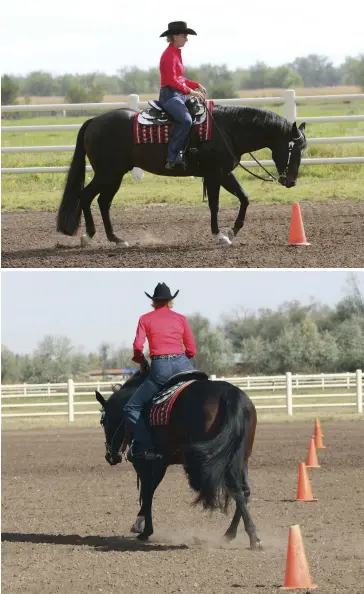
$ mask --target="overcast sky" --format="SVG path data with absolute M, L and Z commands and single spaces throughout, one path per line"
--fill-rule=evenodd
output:
M 87 0 L 64 0 L 57 2 L 46 0 L 13 0 L 2 3 L 2 21 L 0 43 L 2 58 L 2 73 L 25 74 L 34 70 L 45 70 L 55 74 L 99 71 L 114 75 L 119 68 L 135 65 L 141 68 L 158 66 L 160 54 L 167 44 L 158 36 L 166 29 L 169 21 L 183 20 L 198 33 L 198 37 L 191 37 L 183 53 L 185 65 L 197 66 L 203 63 L 227 64 L 229 68 L 252 66 L 258 59 L 274 66 L 314 53 L 330 57 L 336 66 L 348 55 L 354 56 L 364 51 L 363 32 L 363 18 L 359 17 L 361 3 L 357 0 L 348 0 L 336 6 L 331 0 L 306 0 L 302 3 L 285 0 L 264 0 L 248 2 L 237 0 L 212 1 L 154 2 L 139 0 L 135 3 L 123 0 L 106 0 L 94 5 Z
M 96 350 L 102 341 L 110 342 L 115 346 L 132 345 L 139 316 L 150 311 L 150 300 L 144 295 L 145 290 L 151 295 L 157 282 L 166 282 L 173 293 L 180 288 L 180 292 L 175 301 L 175 310 L 186 315 L 199 312 L 215 323 L 219 321 L 221 314 L 242 307 L 252 311 L 265 307 L 274 309 L 284 301 L 297 300 L 306 305 L 313 299 L 332 306 L 347 294 L 348 271 L 269 271 L 236 270 L 228 271 L 178 271 L 164 270 L 160 271 L 80 270 L 36 271 L 32 270 L 10 271 L 1 271 L 2 289 L 2 343 L 15 352 L 31 352 L 39 340 L 47 334 L 68 336 L 75 346 L 84 346 L 86 351 Z M 361 291 L 364 291 L 364 271 L 355 272 Z

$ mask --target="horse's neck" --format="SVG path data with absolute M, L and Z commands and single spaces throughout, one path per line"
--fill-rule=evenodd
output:
M 127 381 L 120 389 L 119 394 L 122 398 L 123 405 L 125 405 L 135 392 L 139 386 L 143 383 L 147 376 L 137 374 L 132 379 Z
M 280 127 L 279 122 L 271 120 L 268 115 L 266 118 L 262 117 L 262 111 L 251 109 L 247 113 L 246 123 L 242 122 L 240 127 L 239 142 L 239 149 L 241 149 L 241 154 L 266 148 L 272 149 L 279 139 L 288 136 L 289 129 L 282 117 L 281 125 Z

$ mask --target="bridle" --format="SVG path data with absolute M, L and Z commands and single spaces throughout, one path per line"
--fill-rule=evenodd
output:
M 303 134 L 299 131 L 299 136 L 295 138 L 292 139 L 288 144 L 288 157 L 286 166 L 282 174 L 279 175 L 279 178 L 283 178 L 286 179 L 288 174 L 288 171 L 292 155 L 293 149 L 296 147 L 301 150 L 305 143 L 305 142 Z
M 252 153 L 248 153 L 255 162 L 266 172 L 269 177 L 267 178 L 262 177 L 259 175 L 254 173 L 244 166 L 238 160 L 238 166 L 239 166 L 251 175 L 260 180 L 266 182 L 277 182 L 281 179 L 286 179 L 292 155 L 293 148 L 295 147 L 297 141 L 302 141 L 301 146 L 303 146 L 304 142 L 302 133 L 299 130 L 299 135 L 297 138 L 293 138 L 288 144 L 288 157 L 286 166 L 283 173 L 279 175 L 278 178 L 265 168 L 262 164 Z M 209 109 L 205 100 L 201 100 L 204 104 L 207 111 L 211 117 L 213 122 L 223 141 L 230 155 L 236 161 L 236 157 L 233 153 L 225 136 L 217 124 L 215 119 L 212 113 Z M 297 145 L 299 149 L 300 145 Z
M 113 445 L 117 434 L 120 430 L 125 424 L 125 418 L 123 418 L 120 422 L 117 428 L 116 428 L 110 441 L 110 445 L 106 440 L 105 442 L 106 454 L 110 456 L 111 459 L 113 456 Z M 104 428 L 104 420 L 106 413 L 105 409 L 103 409 L 101 415 L 100 423 Z M 119 454 L 122 443 L 123 442 L 121 442 L 117 452 L 115 452 L 115 456 Z

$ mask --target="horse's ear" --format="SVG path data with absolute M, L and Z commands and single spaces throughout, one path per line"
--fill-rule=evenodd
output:
M 306 123 L 304 122 L 299 126 L 299 130 L 302 132 L 306 131 L 305 130 Z
M 296 122 L 294 122 L 292 126 L 292 135 L 294 139 L 297 136 L 299 136 L 299 133 Z
M 106 402 L 104 398 L 99 391 L 95 391 L 97 401 L 104 407 L 105 407 Z

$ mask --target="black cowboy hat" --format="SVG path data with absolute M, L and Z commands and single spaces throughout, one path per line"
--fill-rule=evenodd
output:
M 197 35 L 197 33 L 193 30 L 187 27 L 187 23 L 182 21 L 174 21 L 176 22 L 172 22 L 168 23 L 168 30 L 167 30 L 160 35 L 160 37 L 165 37 L 171 35 L 176 35 L 184 33 L 192 35 Z
M 179 290 L 173 295 L 172 295 L 168 286 L 164 283 L 157 283 L 159 284 L 155 287 L 153 296 L 150 296 L 146 291 L 145 293 L 148 297 L 154 301 L 163 300 L 172 300 L 176 297 L 179 292 Z

